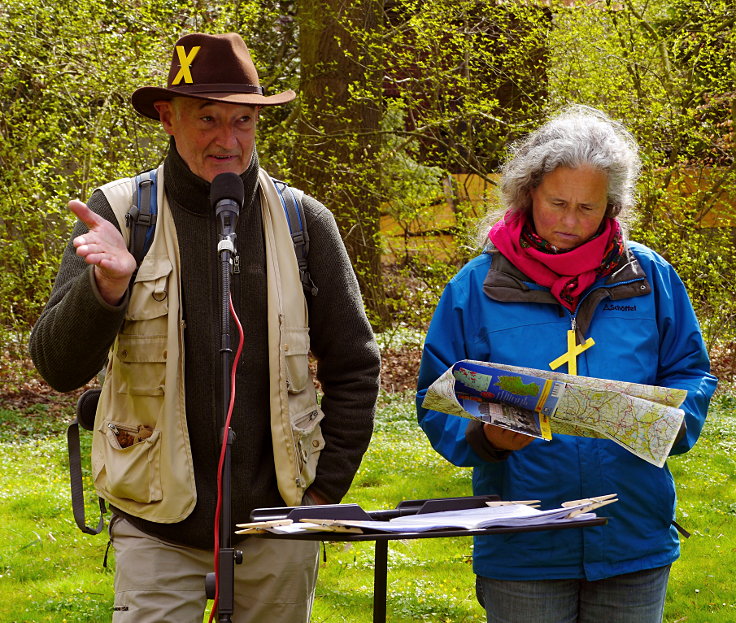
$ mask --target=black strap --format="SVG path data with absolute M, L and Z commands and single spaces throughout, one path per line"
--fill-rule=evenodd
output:
M 135 179 L 131 208 L 126 215 L 126 223 L 130 230 L 130 236 L 128 248 L 136 260 L 136 263 L 139 267 L 151 243 L 157 219 L 156 169 L 137 175 Z
M 312 280 L 308 269 L 309 237 L 300 199 L 295 194 L 291 187 L 279 180 L 272 178 L 281 200 L 286 216 L 292 239 L 303 288 L 306 293 L 316 296 L 319 290 Z
M 105 523 L 104 516 L 107 511 L 103 498 L 99 498 L 100 518 L 96 529 L 85 525 L 85 511 L 82 476 L 80 443 L 78 418 L 75 418 L 67 428 L 67 435 L 72 508 L 75 521 L 82 532 L 92 535 L 98 534 L 104 529 Z
M 680 525 L 677 521 L 673 520 L 672 519 L 671 523 L 684 538 L 690 538 L 691 534 L 690 532 Z

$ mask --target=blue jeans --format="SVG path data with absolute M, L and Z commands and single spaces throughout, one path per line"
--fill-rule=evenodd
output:
M 663 614 L 670 565 L 662 567 L 616 576 L 599 581 L 571 580 L 518 581 L 496 580 L 477 576 L 476 589 L 479 602 L 487 610 L 487 623 L 661 623 Z

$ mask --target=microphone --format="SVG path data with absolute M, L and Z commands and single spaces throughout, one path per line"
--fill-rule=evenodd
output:
M 242 180 L 236 173 L 226 172 L 217 175 L 212 181 L 210 191 L 210 202 L 215 211 L 218 223 L 221 240 L 227 239 L 234 244 L 235 236 L 235 230 L 240 210 L 244 201 L 244 188 Z M 234 246 L 230 250 L 234 251 Z

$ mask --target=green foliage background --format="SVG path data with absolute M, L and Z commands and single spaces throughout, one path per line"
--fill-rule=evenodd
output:
M 10 330 L 26 331 L 39 315 L 47 297 L 74 219 L 65 207 L 70 198 L 86 199 L 98 184 L 156 166 L 163 158 L 168 142 L 159 126 L 135 113 L 129 103 L 131 92 L 143 85 L 164 85 L 173 43 L 187 31 L 262 33 L 251 44 L 253 56 L 261 69 L 262 83 L 274 89 L 293 87 L 294 63 L 273 54 L 291 41 L 289 17 L 284 17 L 278 3 L 198 2 L 91 0 L 47 3 L 13 0 L 0 4 L 0 98 L 3 102 L 0 128 L 0 344 L 7 343 Z M 278 113 L 264 116 L 262 133 L 268 138 L 271 127 L 284 120 Z M 261 52 L 270 62 L 260 62 Z
M 135 114 L 129 96 L 139 86 L 164 84 L 173 42 L 186 32 L 241 32 L 251 49 L 263 84 L 271 93 L 293 87 L 301 96 L 294 104 L 265 110 L 259 125 L 259 154 L 270 172 L 292 182 L 314 183 L 304 172 L 324 171 L 314 195 L 335 211 L 347 240 L 352 231 L 368 232 L 351 251 L 362 282 L 381 286 L 364 292 L 372 321 L 389 334 L 409 325 L 420 337 L 446 281 L 476 249 L 470 241 L 478 216 L 496 204 L 492 192 L 475 203 L 468 201 L 452 174 L 473 172 L 493 188 L 494 174 L 511 141 L 540 124 L 546 115 L 570 101 L 598 106 L 626 124 L 640 142 L 644 165 L 631 237 L 651 246 L 673 263 L 687 285 L 710 345 L 736 340 L 736 181 L 734 128 L 736 124 L 736 6 L 732 0 L 620 0 L 577 3 L 482 0 L 357 0 L 353 4 L 332 0 L 59 0 L 52 3 L 5 0 L 0 5 L 0 365 L 0 384 L 12 383 L 3 366 L 25 357 L 24 338 L 45 304 L 73 221 L 65 206 L 70 198 L 87 198 L 96 185 L 155 166 L 164 157 L 168 141 L 158 125 Z M 0 405 L 5 426 L 2 441 L 2 463 L 18 482 L 3 491 L 7 548 L 0 563 L 9 597 L 0 603 L 19 612 L 45 610 L 45 620 L 101 620 L 109 601 L 111 578 L 97 571 L 98 545 L 86 545 L 88 584 L 67 572 L 78 564 L 76 532 L 57 481 L 63 474 L 63 443 L 47 453 L 22 426 L 35 419 L 48 422 L 48 413 L 12 413 Z M 734 609 L 727 559 L 735 551 L 730 537 L 733 520 L 733 398 L 723 398 L 694 452 L 672 460 L 682 492 L 680 509 L 694 521 L 694 538 L 687 542 L 699 562 L 676 565 L 678 589 L 668 601 L 668 621 L 731 620 Z M 372 509 L 394 504 L 399 497 L 468 493 L 467 475 L 454 471 L 430 449 L 411 446 L 412 409 L 394 416 L 390 406 L 382 409 L 376 438 L 349 499 Z M 391 594 L 395 615 L 411 620 L 459 620 L 478 616 L 467 577 L 453 566 L 427 583 L 408 562 L 418 557 L 397 548 L 391 571 L 404 574 Z M 348 614 L 368 609 L 371 557 L 335 550 L 323 572 L 325 591 L 338 583 L 334 598 L 328 592 L 320 615 L 325 621 L 341 606 Z M 301 49 L 303 24 L 316 25 L 315 40 L 336 56 L 309 60 Z M 343 99 L 321 102 L 306 86 L 310 77 L 330 78 Z M 48 518 L 65 518 L 63 542 L 38 528 Z M 402 235 L 391 239 L 370 229 L 381 218 L 394 222 Z M 421 563 L 430 572 L 445 553 L 439 544 Z M 349 75 L 328 74 L 346 60 L 352 63 Z M 409 471 L 396 475 L 396 457 L 402 454 Z M 444 582 L 454 582 L 464 598 L 456 601 Z M 701 227 L 717 212 L 719 227 Z M 457 562 L 470 552 L 458 546 Z M 28 463 L 44 473 L 18 468 Z M 37 515 L 41 495 L 45 516 Z M 375 108 L 370 120 L 359 115 Z M 372 262 L 370 251 L 385 261 Z
M 0 273 L 0 346 L 14 345 L 37 319 L 50 290 L 72 222 L 65 206 L 69 198 L 86 198 L 98 184 L 154 166 L 165 156 L 167 138 L 156 124 L 137 115 L 128 104 L 131 92 L 142 85 L 163 85 L 174 40 L 188 31 L 239 31 L 248 42 L 264 86 L 273 93 L 291 87 L 302 95 L 294 104 L 264 110 L 259 130 L 259 153 L 271 172 L 314 193 L 335 212 L 362 284 L 371 321 L 383 330 L 401 324 L 423 328 L 448 277 L 476 250 L 466 243 L 477 217 L 495 202 L 492 193 L 472 205 L 464 198 L 451 174 L 472 172 L 493 188 L 495 172 L 511 141 L 537 126 L 548 113 L 571 101 L 597 106 L 627 124 L 640 142 L 644 164 L 638 209 L 631 236 L 653 247 L 674 264 L 688 286 L 710 342 L 734 339 L 736 310 L 734 236 L 736 188 L 734 121 L 736 114 L 735 6 L 731 0 L 634 0 L 586 3 L 477 0 L 439 0 L 430 4 L 407 0 L 316 1 L 274 0 L 150 0 L 71 0 L 42 4 L 21 0 L 8 0 L 0 5 Z M 390 218 L 404 234 L 390 241 L 377 229 L 381 218 Z M 451 224 L 440 239 L 433 233 L 434 223 L 449 207 Z M 717 212 L 720 226 L 703 228 Z

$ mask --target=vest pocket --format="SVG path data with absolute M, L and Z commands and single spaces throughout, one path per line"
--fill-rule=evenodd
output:
M 126 311 L 126 320 L 134 321 L 147 320 L 164 316 L 168 313 L 168 302 L 169 278 L 173 269 L 171 262 L 168 257 L 160 257 L 147 255 L 142 262 L 135 279 L 134 287 L 132 288 L 128 307 Z
M 117 377 L 120 393 L 135 396 L 162 396 L 164 392 L 166 362 L 167 358 L 168 322 L 169 303 L 168 298 L 169 281 L 172 271 L 172 264 L 168 258 L 147 255 L 140 267 L 132 290 L 123 328 L 119 334 L 113 359 L 114 373 Z M 149 417 L 143 417 L 140 421 L 148 421 Z M 157 414 L 151 414 L 154 422 Z M 149 411 L 149 406 L 145 405 L 144 410 Z
M 105 437 L 102 447 L 104 466 L 101 471 L 105 472 L 104 491 L 117 498 L 127 499 L 142 503 L 156 502 L 162 500 L 162 490 L 160 478 L 160 431 L 142 425 L 136 426 L 105 420 L 97 431 Z M 101 474 L 95 474 L 96 482 Z
M 322 410 L 315 406 L 314 409 L 300 415 L 293 421 L 292 428 L 296 444 L 296 449 L 299 465 L 300 476 L 305 480 L 307 485 L 314 481 L 320 454 L 325 445 L 325 441 L 319 423 L 324 417 Z
M 285 371 L 293 445 L 297 460 L 298 477 L 297 481 L 305 488 L 314 481 L 320 454 L 325 445 L 325 441 L 321 431 L 320 422 L 325 415 L 317 404 L 316 391 L 308 366 L 309 340 L 309 328 L 285 327 L 283 331 L 283 348 L 285 363 Z
M 164 390 L 167 354 L 167 335 L 131 335 L 120 333 L 113 363 L 115 367 L 114 373 L 119 375 L 119 391 L 124 394 L 140 396 L 163 396 Z
M 292 328 L 286 327 L 284 330 L 284 340 L 283 347 L 286 364 L 286 379 L 287 389 L 290 394 L 296 394 L 304 391 L 311 382 L 308 364 L 309 340 L 309 332 L 308 328 Z

